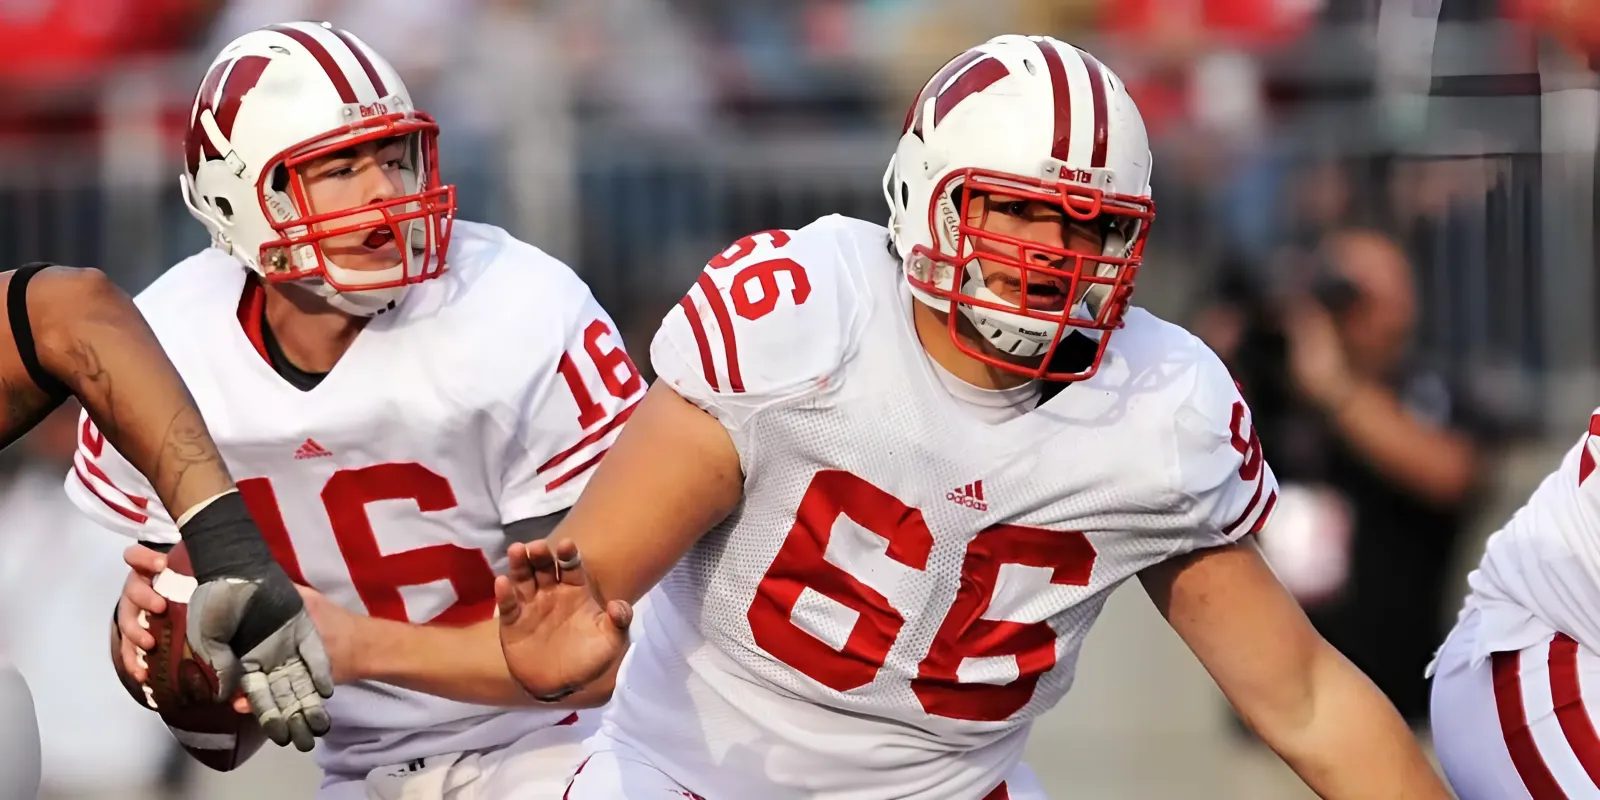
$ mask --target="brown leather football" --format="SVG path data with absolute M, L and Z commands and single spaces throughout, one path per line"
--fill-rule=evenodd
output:
M 187 642 L 187 602 L 197 585 L 184 545 L 180 543 L 167 555 L 167 569 L 154 581 L 155 588 L 169 603 L 164 614 L 141 614 L 157 644 L 146 654 L 147 680 L 141 687 L 144 702 L 160 714 L 176 740 L 199 762 L 217 771 L 230 771 L 241 765 L 259 749 L 266 738 L 254 716 L 236 712 L 228 702 L 215 702 L 219 679 L 212 668 L 194 656 Z

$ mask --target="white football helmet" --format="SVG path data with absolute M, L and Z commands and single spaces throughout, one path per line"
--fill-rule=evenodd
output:
M 440 183 L 437 165 L 437 125 L 430 116 L 416 109 L 399 75 L 388 62 L 352 34 L 324 23 L 290 22 L 248 32 L 227 45 L 209 67 L 194 103 L 185 142 L 186 171 L 180 178 L 186 206 L 209 230 L 215 246 L 233 255 L 268 282 L 300 281 L 346 313 L 369 316 L 392 309 L 409 286 L 443 272 L 455 209 L 454 187 Z M 401 165 L 404 194 L 372 204 L 346 209 L 311 209 L 300 167 L 308 162 L 359 143 L 406 136 L 407 145 Z M 330 237 L 386 227 L 399 248 L 400 262 L 384 270 L 351 270 L 332 263 L 319 243 Z
M 884 192 L 891 210 L 889 230 L 914 298 L 949 316 L 952 336 L 965 354 L 1012 372 L 1053 381 L 1083 380 L 1095 374 L 1113 330 L 1121 326 L 1154 211 L 1150 196 L 1152 157 L 1142 116 L 1120 80 L 1091 55 L 1053 37 L 1004 35 L 968 50 L 947 63 L 925 86 L 909 111 L 896 152 L 885 175 Z M 1097 253 L 989 234 L 968 215 L 973 197 L 992 193 L 1061 208 L 1064 221 L 1096 225 L 1104 246 Z M 1023 303 L 1009 302 L 986 286 L 982 261 L 1019 271 Z M 1062 365 L 1052 358 L 1066 334 L 1076 330 L 1098 344 L 1091 363 Z M 1029 276 L 1065 287 L 1065 309 L 1045 311 L 1028 305 Z M 952 304 L 989 344 L 980 351 L 959 335 Z

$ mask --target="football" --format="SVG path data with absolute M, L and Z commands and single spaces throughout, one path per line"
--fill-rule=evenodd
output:
M 154 649 L 143 654 L 147 665 L 147 681 L 140 686 L 143 702 L 161 715 L 176 740 L 197 760 L 216 771 L 230 771 L 241 765 L 260 748 L 266 737 L 253 715 L 237 713 L 228 702 L 215 702 L 219 679 L 212 668 L 194 656 L 187 643 L 187 602 L 197 585 L 184 545 L 180 543 L 167 555 L 167 568 L 154 582 L 155 589 L 169 602 L 164 614 L 140 614 L 155 640 Z

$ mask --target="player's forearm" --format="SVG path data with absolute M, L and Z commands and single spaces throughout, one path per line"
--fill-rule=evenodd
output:
M 1336 800 L 1347 798 L 1412 800 L 1431 799 L 1446 800 L 1451 796 L 1430 766 L 1411 731 L 1389 701 L 1370 680 L 1330 646 L 1323 644 L 1309 669 L 1307 688 L 1298 701 L 1275 709 L 1240 709 L 1243 716 L 1269 746 L 1321 797 Z
M 1418 419 L 1405 409 L 1393 393 L 1377 385 L 1359 382 L 1349 390 L 1349 394 L 1330 416 L 1347 440 L 1379 469 L 1420 495 L 1446 505 L 1458 503 L 1476 483 L 1476 453 L 1470 441 L 1460 434 L 1436 428 Z
M 743 479 L 739 455 L 728 433 L 717 420 L 660 382 L 651 387 L 575 504 L 551 538 L 571 538 L 578 546 L 590 575 L 603 597 L 637 603 L 681 558 L 709 530 L 728 515 L 742 499 Z M 640 497 L 651 498 L 649 503 L 637 502 Z
M 614 673 L 555 704 L 537 702 L 511 677 L 502 651 L 495 619 L 464 627 L 414 625 L 362 616 L 356 630 L 356 651 L 361 656 L 352 671 L 354 680 L 374 680 L 458 701 L 485 705 L 589 708 L 604 704 L 609 698 L 614 681 Z
M 148 479 L 164 507 L 176 518 L 199 503 L 233 488 L 232 479 L 188 390 L 136 306 L 108 277 L 95 270 L 53 267 L 36 274 L 27 289 L 28 312 L 40 366 L 71 390 L 112 445 Z

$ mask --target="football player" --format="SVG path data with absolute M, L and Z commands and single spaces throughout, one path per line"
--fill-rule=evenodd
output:
M 230 696 L 241 682 L 268 735 L 281 745 L 293 740 L 307 751 L 329 723 L 321 701 L 333 688 L 322 646 L 300 599 L 247 512 L 192 397 L 131 299 L 98 270 L 32 264 L 0 275 L 6 299 L 4 345 L 0 345 L 0 388 L 5 406 L 0 413 L 0 447 L 8 446 L 30 431 L 69 396 L 76 397 L 110 440 L 126 453 L 128 469 L 145 479 L 152 495 L 178 512 L 172 534 L 188 544 L 201 585 L 193 600 L 209 610 L 196 615 L 187 638 L 224 679 L 224 692 Z M 34 797 L 39 779 L 39 740 L 26 682 L 0 651 L 0 797 Z
M 305 593 L 342 689 L 329 703 L 338 722 L 318 752 L 324 798 L 433 797 L 458 789 L 483 797 L 511 784 L 530 797 L 557 797 L 594 715 L 534 707 L 511 677 L 498 647 L 493 582 L 510 541 L 544 537 L 577 494 L 645 387 L 607 315 L 568 267 L 495 227 L 454 220 L 454 190 L 438 174 L 435 121 L 417 108 L 392 66 L 354 35 L 322 24 L 295 22 L 253 30 L 227 45 L 208 70 L 194 104 L 181 187 L 191 210 L 211 234 L 213 246 L 173 267 L 137 299 L 210 422 L 219 447 L 279 561 Z M 67 489 L 82 510 L 154 550 L 134 548 L 120 613 L 120 669 L 140 676 L 138 649 L 152 645 L 137 613 L 165 608 L 149 581 L 163 566 L 158 549 L 178 540 L 171 515 L 88 421 Z
M 1600 686 L 1600 550 L 1600 412 L 1597 408 L 1575 446 L 1504 527 L 1489 538 L 1485 554 L 1469 578 L 1470 590 L 1455 626 L 1429 670 L 1433 680 L 1430 717 L 1435 750 L 1448 780 L 1462 800 L 1574 798 L 1600 797 L 1600 746 L 1588 701 Z
M 1319 637 L 1248 538 L 1270 514 L 1278 492 L 1243 402 L 1222 363 L 1191 334 L 1128 304 L 1152 222 L 1150 150 L 1139 112 L 1119 79 L 1091 55 L 1050 37 L 1002 36 L 959 55 L 935 75 L 912 106 L 884 181 L 889 227 L 831 215 L 802 228 L 750 235 L 717 255 L 657 332 L 650 355 L 661 377 L 551 543 L 514 547 L 511 575 L 498 581 L 503 645 L 511 670 L 534 695 L 550 700 L 601 686 L 626 647 L 632 603 L 656 585 L 611 705 L 568 792 L 571 800 L 706 798 L 1043 798 L 1020 759 L 1032 720 L 1065 696 L 1083 640 L 1110 593 L 1134 575 L 1250 726 L 1324 798 L 1447 797 L 1408 729 L 1375 686 Z

